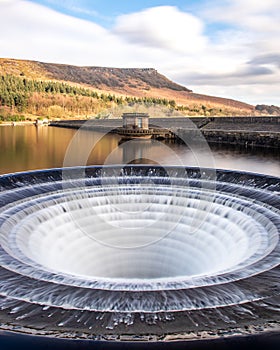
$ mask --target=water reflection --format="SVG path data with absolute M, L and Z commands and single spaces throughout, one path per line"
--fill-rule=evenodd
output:
M 211 152 L 213 158 L 206 155 L 199 149 L 192 151 L 185 146 L 171 142 L 161 142 L 153 140 L 137 140 L 121 142 L 119 135 L 108 134 L 102 137 L 102 134 L 96 132 L 83 130 L 76 134 L 76 130 L 66 128 L 25 126 L 0 126 L 0 174 L 35 169 L 59 167 L 63 166 L 65 155 L 72 138 L 76 135 L 75 147 L 71 151 L 71 165 L 89 165 L 131 163 L 175 165 L 202 166 L 214 166 L 218 168 L 233 169 L 257 172 L 280 176 L 280 155 L 278 150 L 253 149 L 246 149 L 233 146 L 211 146 Z M 101 136 L 101 139 L 96 143 Z

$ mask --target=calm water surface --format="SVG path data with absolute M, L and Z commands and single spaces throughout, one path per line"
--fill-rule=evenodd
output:
M 133 141 L 120 143 L 120 136 L 110 134 L 104 135 L 100 133 L 85 130 L 77 132 L 77 130 L 71 129 L 41 126 L 0 126 L 0 174 L 22 171 L 67 166 L 130 163 L 158 163 L 164 165 L 180 165 L 223 168 L 228 169 L 233 169 L 263 173 L 280 176 L 280 155 L 278 150 L 243 149 L 234 147 L 218 146 L 211 146 L 211 150 L 203 145 L 191 150 L 184 145 L 152 140 L 140 141 Z

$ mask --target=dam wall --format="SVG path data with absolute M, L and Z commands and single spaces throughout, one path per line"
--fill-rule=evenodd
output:
M 165 129 L 169 130 L 169 133 L 165 133 L 166 137 L 172 139 L 176 138 L 180 143 L 180 139 L 195 138 L 198 131 L 201 132 L 209 143 L 222 144 L 234 144 L 246 147 L 265 147 L 280 148 L 280 116 L 270 116 L 268 117 L 193 117 L 189 118 L 183 117 L 155 118 L 150 118 L 150 127 L 156 130 Z M 89 130 L 114 133 L 116 128 L 122 127 L 122 119 L 93 119 L 89 120 L 67 120 L 51 122 L 50 126 L 62 127 L 78 129 L 82 127 Z

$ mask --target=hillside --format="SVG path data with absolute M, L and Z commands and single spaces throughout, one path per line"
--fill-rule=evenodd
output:
M 125 106 L 134 104 L 151 105 L 156 105 L 179 112 L 184 115 L 251 115 L 255 113 L 255 107 L 239 101 L 194 93 L 189 89 L 173 82 L 152 68 L 116 68 L 94 67 L 81 67 L 69 65 L 48 63 L 33 61 L 9 59 L 2 58 L 0 62 L 0 74 L 2 78 L 0 89 L 0 115 L 7 116 L 17 113 L 30 116 L 55 117 L 86 117 L 99 114 L 108 109 L 118 106 Z
M 263 105 L 258 105 L 255 107 L 257 111 L 264 114 L 275 115 L 279 116 L 280 114 L 280 107 L 272 105 L 265 105 L 261 104 Z

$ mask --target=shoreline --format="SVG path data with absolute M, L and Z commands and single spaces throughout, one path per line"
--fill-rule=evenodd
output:
M 37 123 L 34 121 L 23 121 L 15 122 L 9 121 L 11 122 L 0 122 L 0 127 L 3 126 L 23 126 L 34 125 Z

